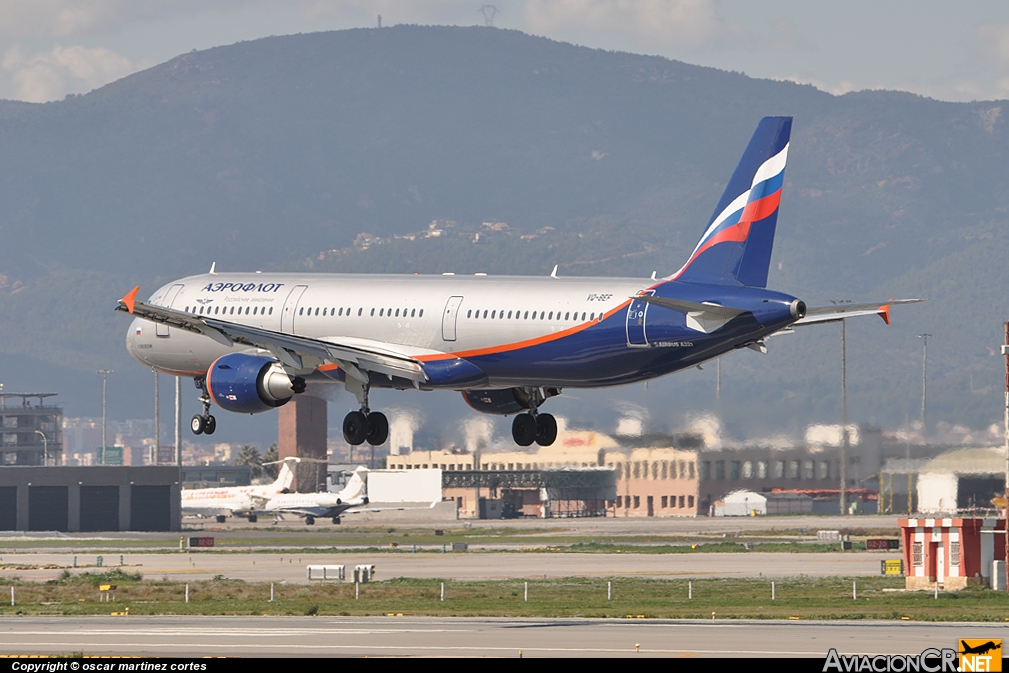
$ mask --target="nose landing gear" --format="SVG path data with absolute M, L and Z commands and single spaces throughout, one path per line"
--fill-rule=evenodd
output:
M 216 431 L 216 418 L 209 413 L 211 401 L 206 383 L 206 377 L 196 377 L 194 380 L 196 387 L 202 391 L 202 393 L 199 399 L 203 406 L 203 414 L 194 415 L 191 420 L 191 429 L 194 434 L 198 435 L 202 434 L 211 435 Z

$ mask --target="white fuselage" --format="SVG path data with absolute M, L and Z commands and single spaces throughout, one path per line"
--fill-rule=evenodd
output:
M 284 333 L 319 338 L 360 339 L 406 347 L 419 354 L 448 352 L 463 354 L 551 338 L 574 328 L 590 326 L 627 304 L 632 295 L 651 284 L 648 280 L 594 278 L 386 275 L 303 274 L 256 274 L 209 274 L 185 278 L 162 287 L 151 296 L 151 304 Z M 136 318 L 128 331 L 127 349 L 142 364 L 170 374 L 200 376 L 220 356 L 247 347 L 226 347 L 204 336 Z

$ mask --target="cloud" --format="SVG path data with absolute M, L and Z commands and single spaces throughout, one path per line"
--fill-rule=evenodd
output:
M 701 50 L 738 40 L 747 36 L 747 31 L 739 24 L 726 22 L 714 0 L 526 0 L 522 13 L 525 30 L 539 34 L 582 40 L 586 35 L 628 41 L 642 48 L 666 51 L 670 48 L 693 50 Z
M 16 44 L 6 51 L 0 63 L 10 79 L 13 94 L 16 99 L 32 102 L 45 102 L 61 98 L 68 93 L 86 92 L 134 72 L 142 66 L 109 49 L 77 46 L 65 47 L 58 45 L 48 52 L 28 55 Z
M 63 39 L 123 29 L 130 22 L 191 15 L 203 11 L 233 11 L 282 5 L 281 0 L 152 0 L 0 0 L 0 33 L 17 38 L 37 37 Z M 301 4 L 308 4 L 308 0 L 301 0 Z

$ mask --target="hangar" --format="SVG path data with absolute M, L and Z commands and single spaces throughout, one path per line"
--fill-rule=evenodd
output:
M 125 467 L 101 466 L 77 467 L 9 466 L 0 469 L 0 530 L 81 532 L 89 531 L 181 531 L 180 469 L 175 466 Z

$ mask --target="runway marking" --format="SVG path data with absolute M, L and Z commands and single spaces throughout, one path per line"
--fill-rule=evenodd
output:
M 584 652 L 607 653 L 634 653 L 634 647 L 620 648 L 563 648 L 559 647 L 525 646 L 520 643 L 510 646 L 464 646 L 450 645 L 442 646 L 426 645 L 422 646 L 353 644 L 349 645 L 282 643 L 284 649 L 325 650 L 381 650 L 404 651 L 414 650 L 427 651 L 513 651 L 520 648 L 525 652 Z M 824 651 L 727 650 L 723 649 L 709 650 L 650 649 L 642 648 L 641 652 L 645 654 L 674 654 L 686 656 L 707 654 L 721 656 L 729 655 L 750 656 L 754 655 L 807 657 L 812 656 L 825 656 Z M 202 647 L 189 642 L 183 643 L 111 643 L 90 644 L 92 648 L 116 648 L 125 649 L 148 648 L 198 648 Z M 57 643 L 7 643 L 0 640 L 0 648 L 38 649 L 40 647 L 53 647 L 65 649 L 75 645 L 64 641 Z M 278 645 L 260 644 L 226 644 L 214 643 L 203 647 L 221 649 L 273 649 Z

